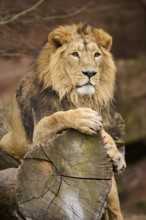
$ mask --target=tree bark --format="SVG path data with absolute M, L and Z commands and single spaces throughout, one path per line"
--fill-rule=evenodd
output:
M 15 219 L 12 215 L 16 208 L 16 200 L 15 195 L 16 197 L 15 190 L 16 177 L 17 169 L 15 168 L 11 168 L 7 169 L 0 171 L 0 218 L 3 219 L 7 220 L 11 219 L 11 220 Z

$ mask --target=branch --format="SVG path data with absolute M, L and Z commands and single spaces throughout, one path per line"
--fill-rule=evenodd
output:
M 35 51 L 34 50 L 30 48 L 26 48 L 28 49 L 18 51 L 14 48 L 15 49 L 12 48 L 10 49 L 4 49 L 0 50 L 0 57 L 7 58 L 15 57 L 19 57 L 25 54 L 33 54 L 31 53 Z M 1 107 L 0 109 L 1 111 Z
M 16 20 L 20 17 L 25 15 L 30 12 L 36 9 L 39 5 L 45 1 L 46 0 L 39 0 L 38 2 L 31 7 L 19 13 L 12 16 L 12 17 L 8 19 L 6 18 L 0 21 L 0 26 L 4 25 Z
M 44 16 L 43 17 L 38 15 L 35 16 L 35 19 L 43 21 L 49 21 L 57 19 L 61 19 L 59 20 L 69 18 L 77 15 L 81 13 L 87 9 L 88 7 L 92 6 L 95 2 L 95 0 L 94 0 L 92 1 L 91 1 L 86 4 L 80 8 L 75 10 L 72 12 L 70 12 L 66 14 L 60 15 Z M 31 23 L 35 21 L 30 20 L 32 21 L 28 20 L 30 21 L 26 20 L 28 21 L 21 21 L 24 23 Z
M 64 15 L 60 15 L 48 16 L 44 17 L 43 21 L 44 19 L 44 21 L 47 20 L 47 21 L 57 19 L 63 19 L 75 16 L 81 13 L 87 9 L 89 7 L 94 4 L 95 0 L 91 1 L 87 4 L 80 8 L 74 11 Z

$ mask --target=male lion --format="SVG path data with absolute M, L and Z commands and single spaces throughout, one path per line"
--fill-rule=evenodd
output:
M 115 83 L 115 76 L 116 68 L 110 52 L 112 41 L 112 37 L 102 30 L 94 28 L 88 25 L 78 24 L 80 25 L 62 26 L 57 28 L 48 35 L 48 40 L 44 45 L 37 58 L 33 63 L 28 74 L 20 83 L 13 101 L 12 127 L 12 131 L 3 137 L 0 144 L 1 148 L 8 154 L 17 159 L 22 159 L 26 153 L 32 148 L 33 144 L 45 143 L 55 135 L 60 132 L 67 129 L 72 128 L 89 135 L 93 135 L 100 131 L 105 143 L 105 147 L 108 156 L 112 161 L 119 174 L 125 167 L 125 162 L 122 155 L 118 150 L 111 136 L 105 132 L 110 130 L 114 125 L 116 116 L 112 110 L 111 105 L 113 98 Z M 113 176 L 113 182 L 111 191 L 107 199 L 108 203 L 108 208 L 110 219 L 120 220 L 123 219 L 120 209 L 116 184 Z

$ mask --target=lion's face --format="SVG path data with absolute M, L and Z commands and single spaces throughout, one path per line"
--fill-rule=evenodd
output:
M 98 86 L 100 79 L 101 68 L 102 52 L 101 50 L 96 43 L 92 42 L 86 42 L 82 39 L 81 39 L 77 41 L 79 42 L 70 42 L 68 45 L 67 49 L 64 53 L 62 58 L 64 69 L 64 70 L 68 76 L 71 80 L 72 86 L 80 95 L 93 95 L 95 92 L 95 88 Z
M 76 106 L 82 106 L 94 108 L 99 109 L 103 108 L 105 109 L 109 104 L 113 97 L 115 80 L 115 65 L 110 52 L 111 47 L 112 43 L 112 39 L 110 35 L 100 29 L 97 29 L 90 26 L 85 27 L 82 25 L 73 25 L 69 26 L 62 26 L 57 28 L 49 34 L 48 38 L 48 42 L 43 49 L 40 55 L 39 60 L 39 66 L 41 74 L 40 77 L 44 79 L 44 87 L 50 87 L 58 93 L 60 100 L 64 97 L 67 97 L 68 100 Z

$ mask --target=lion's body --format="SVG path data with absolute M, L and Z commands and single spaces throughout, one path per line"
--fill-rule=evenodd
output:
M 33 63 L 27 76 L 21 81 L 14 97 L 12 123 L 12 132 L 6 135 L 1 141 L 1 147 L 9 154 L 14 157 L 21 159 L 32 146 L 33 143 L 38 144 L 47 141 L 57 133 L 68 128 L 73 128 L 85 133 L 92 135 L 96 133 L 100 126 L 101 121 L 97 124 L 94 122 L 100 119 L 96 114 L 97 111 L 102 118 L 104 128 L 109 128 L 110 124 L 114 117 L 111 113 L 111 106 L 113 98 L 115 83 L 115 76 L 116 68 L 110 52 L 112 41 L 111 37 L 106 33 L 101 30 L 89 26 L 85 27 L 81 24 L 80 25 L 76 25 L 60 27 L 56 29 L 50 34 L 49 33 L 48 41 L 43 47 L 38 57 Z M 114 219 L 123 219 L 119 217 Z

